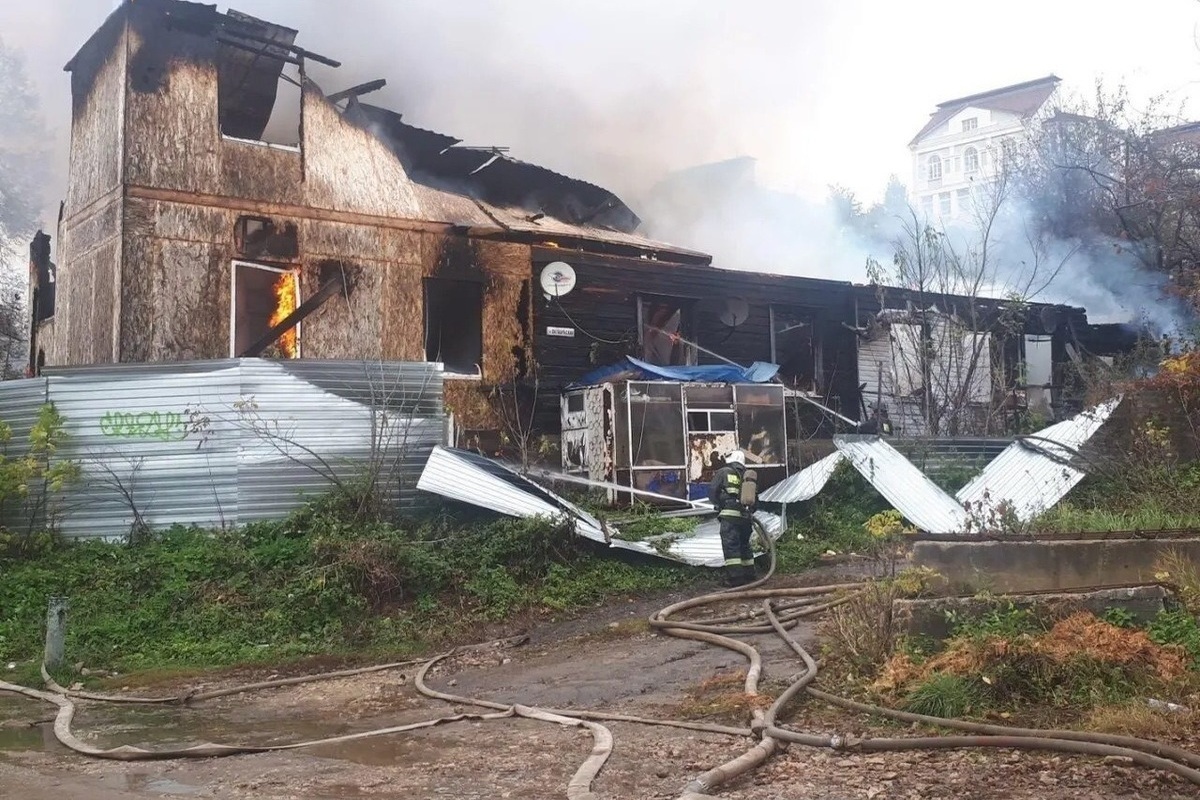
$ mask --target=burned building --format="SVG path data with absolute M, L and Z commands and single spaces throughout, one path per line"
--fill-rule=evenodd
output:
M 239 13 L 181 0 L 130 0 L 119 7 L 67 65 L 73 96 L 69 180 L 57 234 L 56 269 L 38 269 L 30 367 L 253 357 L 438 361 L 446 365 L 446 400 L 461 430 L 477 432 L 502 428 L 488 387 L 518 386 L 540 431 L 557 433 L 561 393 L 588 373 L 630 355 L 658 365 L 771 362 L 786 389 L 857 420 L 872 399 L 917 397 L 926 386 L 896 380 L 897 330 L 912 322 L 879 314 L 886 308 L 926 311 L 929 298 L 830 281 L 717 269 L 708 255 L 647 239 L 634 212 L 608 190 L 510 157 L 503 149 L 468 147 L 454 137 L 422 129 L 365 99 L 382 81 L 327 92 L 307 75 L 314 62 L 334 68 L 339 62 L 296 45 L 297 31 Z M 983 330 L 986 376 L 974 390 L 979 404 L 1010 391 L 1028 351 L 1037 353 L 1038 390 L 1057 394 L 1070 331 L 1087 326 L 1082 309 L 1030 306 L 1005 342 Z M 567 294 L 546 289 L 556 275 L 571 283 Z M 997 305 L 966 318 L 996 321 Z M 940 300 L 947 314 L 968 299 Z M 992 380 L 1003 363 L 1010 379 Z
M 361 87 L 329 95 L 305 76 L 305 63 L 337 63 L 294 46 L 296 31 L 233 12 L 175 0 L 139 0 L 121 5 L 67 65 L 72 80 L 73 107 L 69 184 L 58 236 L 58 289 L 53 317 L 39 322 L 38 341 L 47 363 L 62 365 L 217 358 L 266 353 L 260 342 L 275 326 L 320 294 L 324 301 L 269 344 L 273 355 L 423 360 L 445 356 L 454 369 L 498 380 L 510 377 L 527 357 L 516 351 L 530 328 L 530 241 L 572 246 L 591 238 L 633 255 L 654 251 L 653 243 L 630 233 L 637 218 L 610 193 L 487 150 L 449 147 L 457 140 L 407 127 L 397 116 L 357 101 Z M 540 213 L 512 206 L 517 194 L 523 203 L 548 206 Z M 295 110 L 282 108 L 288 91 L 298 94 Z M 279 123 L 284 109 L 297 114 L 290 127 Z M 454 309 L 454 320 L 443 319 L 442 309 Z

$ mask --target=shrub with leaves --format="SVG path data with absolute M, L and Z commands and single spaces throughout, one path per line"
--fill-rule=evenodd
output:
M 13 440 L 13 430 L 9 424 L 0 421 L 0 517 L 8 526 L 0 531 L 0 553 L 29 553 L 44 547 L 47 540 L 43 532 L 54 528 L 58 496 L 79 477 L 81 470 L 77 461 L 55 457 L 65 441 L 64 419 L 53 404 L 45 404 L 40 409 L 26 441 L 19 446 Z

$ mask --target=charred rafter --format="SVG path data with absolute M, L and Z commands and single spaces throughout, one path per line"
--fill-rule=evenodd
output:
M 334 93 L 327 96 L 327 100 L 333 103 L 353 97 L 358 97 L 384 88 L 387 84 L 386 79 L 378 79 L 368 82 L 362 83 Z
M 291 53 L 295 59 L 312 61 L 338 69 L 342 63 L 290 43 L 280 41 L 266 36 L 262 36 L 242 30 L 226 30 L 221 40 L 231 38 L 269 45 Z M 251 50 L 255 49 L 242 42 L 231 41 L 226 43 L 243 47 Z M 272 58 L 280 58 L 276 54 Z

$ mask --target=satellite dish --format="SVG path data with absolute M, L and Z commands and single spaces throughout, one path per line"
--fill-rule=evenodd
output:
M 719 316 L 720 321 L 728 327 L 736 327 L 745 322 L 749 315 L 749 305 L 745 299 L 737 297 L 733 297 L 726 300 Z
M 565 262 L 557 261 L 547 264 L 543 269 L 540 276 L 540 284 L 547 298 L 564 296 L 573 290 L 576 284 L 576 274 L 572 267 Z

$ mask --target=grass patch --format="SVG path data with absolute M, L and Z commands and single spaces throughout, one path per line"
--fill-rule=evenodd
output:
M 904 710 L 914 713 L 948 718 L 965 717 L 981 709 L 986 703 L 984 688 L 978 678 L 944 673 L 932 675 L 909 692 L 903 703 Z
M 1088 505 L 1078 500 L 1063 501 L 1038 518 L 1034 523 L 1034 531 L 1039 532 L 1081 532 L 1146 531 L 1192 529 L 1200 530 L 1200 510 L 1181 508 L 1177 504 L 1150 497 L 1144 499 L 1137 505 L 1125 507 L 1114 507 L 1106 505 Z
M 1103 463 L 1072 490 L 1067 499 L 1049 510 L 1033 523 L 1033 531 L 1107 532 L 1106 531 L 1200 529 L 1200 462 L 1181 462 L 1162 441 L 1153 441 L 1134 448 L 1141 455 L 1131 454 L 1125 458 Z
M 646 559 L 618 559 L 572 534 L 569 528 L 546 520 L 479 520 L 445 518 L 394 525 L 348 523 L 336 513 L 317 506 L 278 523 L 252 525 L 236 531 L 216 532 L 175 528 L 135 546 L 84 541 L 0 564 L 0 661 L 33 664 L 40 657 L 46 604 L 52 594 L 68 597 L 67 661 L 109 671 L 172 670 L 284 661 L 329 654 L 392 658 L 418 654 L 449 639 L 465 636 L 479 625 L 526 612 L 567 612 L 617 598 L 699 583 L 705 576 L 702 571 Z

